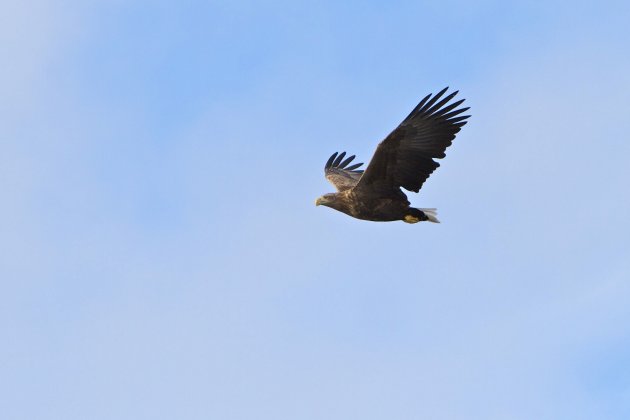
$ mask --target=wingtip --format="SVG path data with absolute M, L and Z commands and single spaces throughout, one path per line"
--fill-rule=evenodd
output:
M 327 169 L 331 167 L 333 162 L 337 156 L 338 154 L 338 152 L 336 152 L 331 155 L 325 165 L 325 169 Z
M 346 154 L 346 152 L 345 151 L 340 154 L 339 154 L 332 164 L 333 168 L 334 167 L 340 166 L 339 165 L 345 156 Z

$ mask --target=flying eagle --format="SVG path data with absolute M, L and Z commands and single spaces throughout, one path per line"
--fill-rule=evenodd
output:
M 354 154 L 344 160 L 346 153 L 334 153 L 325 164 L 325 178 L 334 185 L 338 192 L 326 194 L 318 198 L 314 204 L 329 207 L 359 219 L 373 221 L 394 221 L 401 220 L 408 223 L 415 223 L 422 221 L 439 222 L 436 216 L 436 209 L 413 208 L 400 187 L 417 193 L 434 170 L 440 166 L 433 158 L 440 159 L 445 157 L 445 149 L 450 146 L 455 136 L 466 123 L 470 115 L 459 116 L 469 107 L 456 109 L 465 101 L 463 99 L 449 104 L 458 92 L 456 91 L 442 98 L 449 88 L 445 88 L 433 97 L 430 93 L 420 102 L 403 122 L 379 144 L 365 171 L 358 169 L 363 163 L 348 165 L 355 159 Z

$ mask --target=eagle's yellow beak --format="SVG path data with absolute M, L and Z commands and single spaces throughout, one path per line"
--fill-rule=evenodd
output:
M 315 205 L 318 206 L 325 202 L 326 201 L 322 198 L 324 197 L 318 197 L 315 201 Z

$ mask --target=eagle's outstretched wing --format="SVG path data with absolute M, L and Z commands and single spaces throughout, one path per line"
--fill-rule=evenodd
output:
M 450 146 L 455 136 L 466 123 L 470 115 L 458 116 L 470 108 L 463 108 L 455 109 L 465 101 L 462 100 L 447 104 L 458 92 L 452 93 L 440 100 L 448 88 L 447 87 L 434 96 L 430 94 L 422 100 L 402 123 L 379 144 L 373 157 L 356 187 L 356 189 L 377 191 L 384 193 L 400 193 L 400 186 L 411 191 L 418 192 L 428 177 L 440 165 L 432 159 L 445 157 L 445 149 Z
M 347 165 L 356 157 L 353 155 L 344 160 L 346 152 L 339 154 L 336 151 L 328 160 L 325 166 L 325 176 L 327 180 L 333 184 L 338 191 L 343 191 L 354 187 L 362 176 L 364 170 L 355 170 L 364 164 L 362 163 L 354 164 L 350 166 Z

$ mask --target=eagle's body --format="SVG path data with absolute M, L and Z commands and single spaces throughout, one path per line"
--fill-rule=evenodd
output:
M 325 203 L 321 203 L 358 219 L 373 221 L 390 221 L 403 220 L 405 216 L 410 213 L 409 203 L 405 197 L 385 197 L 375 196 L 368 194 L 363 194 L 359 191 L 349 190 L 325 195 L 326 199 L 331 198 Z
M 317 199 L 316 205 L 324 205 L 359 219 L 373 221 L 393 221 L 400 220 L 410 223 L 425 221 L 438 222 L 435 209 L 419 209 L 411 207 L 401 187 L 411 191 L 418 192 L 425 181 L 439 165 L 433 158 L 444 158 L 444 152 L 470 116 L 458 116 L 470 108 L 456 109 L 464 100 L 447 104 L 458 92 L 453 93 L 438 102 L 447 89 L 444 89 L 431 99 L 431 95 L 426 96 L 403 122 L 379 144 L 375 153 L 365 172 L 357 169 L 363 164 L 348 165 L 354 159 L 354 155 L 344 160 L 345 152 L 331 156 L 325 166 L 325 177 L 336 187 L 339 192 L 327 194 Z

